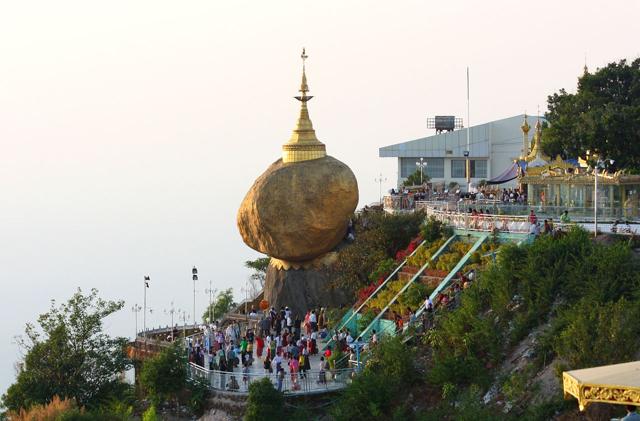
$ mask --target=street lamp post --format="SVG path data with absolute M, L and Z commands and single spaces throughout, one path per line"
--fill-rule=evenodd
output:
M 186 311 L 182 310 L 177 310 L 179 315 L 180 318 L 181 316 L 183 323 L 183 338 L 186 338 L 186 322 L 187 320 L 190 316 Z
M 143 309 L 143 336 L 146 342 L 146 291 L 149 286 L 150 278 L 150 276 L 146 275 L 144 276 L 143 291 L 144 289 Z
M 196 323 L 196 282 L 198 279 L 198 271 L 195 265 L 192 269 L 193 290 L 193 324 L 195 327 Z
M 613 165 L 615 161 L 612 159 L 607 159 L 601 160 L 596 157 L 593 171 L 594 173 L 594 236 L 597 237 L 598 228 L 597 215 L 598 191 L 598 170 L 601 166 L 603 169 L 606 163 Z M 587 151 L 587 155 L 589 155 L 589 151 Z
M 425 162 L 424 158 L 421 157 L 419 162 L 416 162 L 416 165 L 420 168 L 421 184 L 422 186 L 423 182 L 423 168 L 427 166 L 427 162 Z
M 171 308 L 168 310 L 164 310 L 165 314 L 170 314 L 171 316 L 171 340 L 173 343 L 174 339 L 174 314 L 176 311 L 174 307 L 174 303 L 172 300 L 171 304 Z
M 375 182 L 379 183 L 379 202 L 382 206 L 382 183 L 387 181 L 387 178 L 383 178 L 383 174 L 381 173 L 380 173 L 379 177 L 375 179 Z
M 138 319 L 138 314 L 142 308 L 140 305 L 136 304 L 134 304 L 131 309 L 135 314 L 135 331 L 134 340 L 137 338 L 138 334 L 138 329 L 137 325 Z
M 209 284 L 209 288 L 204 290 L 209 296 L 209 324 L 212 324 L 214 320 L 215 316 L 215 310 L 212 306 L 212 297 L 216 292 L 218 290 L 212 289 L 212 282 L 210 279 Z M 213 316 L 212 314 L 213 311 Z

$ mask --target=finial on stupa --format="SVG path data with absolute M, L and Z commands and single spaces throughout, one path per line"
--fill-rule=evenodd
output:
M 523 123 L 521 126 L 521 130 L 522 130 L 524 134 L 526 134 L 528 133 L 530 129 L 530 125 L 529 125 L 527 120 L 527 116 L 526 111 L 524 115 Z
M 303 64 L 301 85 L 299 91 L 303 95 L 294 97 L 294 98 L 301 102 L 301 107 L 300 112 L 296 126 L 289 141 L 283 145 L 283 162 L 287 163 L 304 161 L 321 158 L 327 155 L 325 145 L 318 140 L 308 113 L 307 102 L 313 97 L 306 94 L 309 90 L 306 75 L 306 60 L 308 57 L 303 47 L 301 57 Z

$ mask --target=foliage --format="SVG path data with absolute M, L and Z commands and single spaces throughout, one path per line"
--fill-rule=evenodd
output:
M 421 212 L 408 214 L 390 215 L 383 212 L 371 211 L 364 211 L 356 216 L 354 224 L 356 234 L 355 239 L 352 243 L 339 250 L 339 256 L 334 267 L 332 285 L 352 293 L 370 283 L 369 275 L 379 268 L 380 262 L 395 257 L 399 250 L 406 248 L 419 231 L 420 225 L 425 215 Z
M 593 73 L 585 73 L 579 78 L 577 92 L 573 94 L 568 93 L 563 89 L 548 97 L 548 111 L 546 117 L 551 125 L 543 131 L 543 149 L 552 156 L 559 154 L 564 158 L 585 157 L 588 150 L 598 153 L 601 157 L 614 159 L 615 163 L 612 169 L 624 168 L 640 171 L 640 59 L 636 59 L 629 64 L 624 60 L 609 64 Z
M 260 286 L 263 287 L 266 276 L 267 269 L 270 261 L 270 257 L 263 257 L 253 260 L 249 260 L 244 263 L 245 267 L 253 270 L 253 272 L 249 277 L 254 280 L 259 282 Z
M 57 396 L 53 396 L 50 402 L 45 404 L 34 404 L 31 408 L 27 409 L 22 408 L 17 411 L 10 411 L 7 415 L 9 420 L 16 421 L 30 421 L 34 420 L 43 421 L 54 421 L 63 414 L 73 409 L 77 409 L 74 399 L 61 399 Z
M 393 403 L 405 390 L 409 390 L 417 380 L 413 357 L 415 350 L 407 349 L 399 337 L 382 340 L 373 350 L 367 364 L 362 372 L 344 391 L 330 412 L 337 421 L 358 419 L 379 420 L 387 418 L 392 413 Z
M 554 346 L 555 352 L 573 368 L 580 368 L 603 365 L 632 360 L 640 344 L 640 326 L 637 322 L 640 315 L 640 304 L 621 299 L 615 302 L 596 303 L 588 299 L 583 299 L 564 314 L 567 324 L 560 334 Z
M 157 414 L 156 408 L 153 404 L 143 413 L 142 420 L 143 421 L 160 421 L 160 419 Z
M 473 244 L 463 241 L 457 241 L 450 244 L 447 251 L 439 255 L 435 262 L 435 268 L 441 270 L 449 272 L 453 269 L 462 258 L 471 248 Z
M 209 394 L 209 389 L 206 383 L 199 381 L 190 381 L 187 385 L 190 392 L 190 396 L 188 401 L 188 405 L 191 410 L 194 414 L 199 416 L 203 413 L 205 408 L 206 400 Z
M 635 293 L 640 285 L 637 266 L 626 244 L 603 245 L 594 243 L 588 233 L 577 228 L 560 238 L 542 237 L 527 246 L 502 245 L 495 265 L 490 265 L 480 272 L 478 279 L 462 295 L 457 309 L 437 315 L 436 328 L 428 333 L 426 340 L 434 352 L 428 378 L 431 383 L 438 385 L 449 383 L 459 386 L 474 384 L 485 386 L 491 381 L 493 367 L 500 363 L 506 350 L 520 340 L 554 313 L 557 303 L 568 302 L 578 303 L 558 314 L 549 332 L 539 339 L 542 354 L 550 361 L 556 353 L 567 360 L 570 368 L 580 368 L 592 364 L 621 362 L 627 360 L 638 347 L 638 328 L 631 322 L 639 317 L 638 298 Z
M 11 385 L 2 399 L 3 406 L 13 411 L 49 402 L 57 395 L 62 399 L 74 399 L 79 405 L 91 408 L 103 403 L 116 393 L 122 391 L 118 375 L 130 367 L 130 363 L 126 358 L 123 351 L 127 342 L 126 338 L 112 338 L 102 332 L 103 319 L 124 307 L 123 301 L 106 301 L 99 298 L 97 290 L 92 289 L 90 295 L 85 295 L 79 290 L 65 303 L 57 307 L 54 300 L 48 313 L 41 314 L 38 319 L 39 330 L 33 325 L 28 323 L 25 331 L 26 337 L 19 340 L 26 353 L 24 360 L 24 368 L 18 375 L 15 383 Z
M 271 382 L 268 378 L 264 378 L 253 382 L 249 386 L 249 394 L 245 413 L 244 417 L 244 421 L 276 421 L 281 419 L 284 408 L 284 399 L 282 393 L 276 390 Z
M 402 307 L 406 309 L 408 308 L 414 311 L 414 312 L 422 305 L 430 291 L 427 286 L 420 282 L 416 281 L 411 284 L 404 293 L 400 296 L 398 300 Z
M 445 244 L 445 240 L 441 238 L 434 241 L 428 246 L 424 246 L 418 250 L 415 254 L 407 259 L 407 265 L 413 266 L 419 268 L 423 266 L 426 262 L 430 260 L 433 255 Z
M 211 305 L 212 315 L 211 313 L 212 318 L 219 320 L 225 314 L 233 309 L 237 305 L 234 301 L 233 292 L 233 288 L 229 288 L 221 291 L 220 290 Z M 209 312 L 210 308 L 209 305 L 203 314 L 202 318 L 205 322 L 209 322 Z
M 172 346 L 164 349 L 158 354 L 152 358 L 145 360 L 140 373 L 140 385 L 155 404 L 157 405 L 164 401 L 177 397 L 177 394 L 186 386 L 186 365 L 182 351 L 178 342 L 175 342 Z
M 419 186 L 430 181 L 430 177 L 423 171 L 422 174 L 420 169 L 417 169 L 414 173 L 410 174 L 403 182 L 403 186 L 407 187 L 412 186 Z M 422 176 L 422 181 L 421 179 Z
M 329 330 L 336 329 L 341 321 L 349 309 L 345 307 L 346 308 L 337 308 L 334 307 L 330 308 L 325 308 L 325 322 Z
M 36 404 L 28 409 L 22 409 L 18 412 L 11 411 L 6 415 L 9 420 L 16 421 L 128 421 L 133 419 L 133 407 L 124 403 L 114 403 L 108 408 L 95 409 L 92 411 L 88 411 L 83 408 L 79 408 L 73 399 L 64 399 L 54 396 L 50 402 L 46 404 Z
M 364 331 L 374 319 L 376 315 L 376 313 L 371 310 L 367 310 L 364 314 L 361 315 L 357 322 L 357 328 L 360 333 Z
M 436 220 L 434 217 L 430 217 L 423 225 L 421 229 L 421 233 L 422 237 L 427 243 L 431 243 L 444 237 L 447 238 L 451 236 L 452 232 L 451 228 L 446 225 L 440 221 Z

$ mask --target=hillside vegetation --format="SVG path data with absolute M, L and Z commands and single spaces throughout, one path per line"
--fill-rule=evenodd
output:
M 400 338 L 388 340 L 373 351 L 369 365 L 347 390 L 331 411 L 336 420 L 358 419 L 368 413 L 368 419 L 536 419 L 545 420 L 576 409 L 575 401 L 563 401 L 559 384 L 561 371 L 633 360 L 640 345 L 640 304 L 638 264 L 629 245 L 624 240 L 609 245 L 595 242 L 587 232 L 577 228 L 558 238 L 543 236 L 527 246 L 506 245 L 501 247 L 496 262 L 486 265 L 470 288 L 463 291 L 455 309 L 437 312 L 431 329 L 404 345 Z M 509 359 L 516 348 L 524 342 L 531 344 L 529 351 L 512 368 Z M 540 385 L 541 374 L 550 372 L 555 388 Z

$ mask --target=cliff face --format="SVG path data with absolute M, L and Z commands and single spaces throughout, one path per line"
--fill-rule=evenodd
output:
M 284 305 L 290 307 L 295 315 L 300 315 L 302 320 L 307 310 L 314 309 L 318 310 L 322 307 L 329 307 L 338 308 L 345 304 L 349 305 L 346 295 L 339 289 L 330 290 L 328 286 L 330 279 L 330 273 L 324 269 L 317 269 L 283 270 L 269 265 L 264 286 L 265 298 L 272 307 L 279 308 Z

